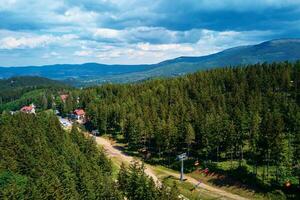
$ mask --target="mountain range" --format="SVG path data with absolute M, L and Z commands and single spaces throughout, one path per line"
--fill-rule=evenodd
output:
M 228 49 L 211 55 L 196 57 L 180 57 L 155 64 L 131 65 L 108 65 L 95 63 L 75 64 L 62 64 L 42 66 L 14 67 L 0 67 L 0 78 L 7 78 L 17 76 L 39 76 L 57 80 L 61 80 L 77 86 L 82 86 L 99 84 L 108 82 L 123 83 L 140 81 L 157 77 L 171 77 L 191 73 L 196 71 L 228 66 L 235 66 L 267 62 L 271 62 L 288 61 L 293 62 L 300 59 L 300 39 L 277 39 L 275 40 L 268 41 L 255 45 L 241 46 Z

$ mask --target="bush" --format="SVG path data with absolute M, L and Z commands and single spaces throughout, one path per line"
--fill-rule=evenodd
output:
M 286 197 L 284 193 L 280 190 L 275 190 L 266 194 L 267 198 L 267 199 L 272 200 L 286 200 Z

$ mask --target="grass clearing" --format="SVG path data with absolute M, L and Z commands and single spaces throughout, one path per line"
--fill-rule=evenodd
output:
M 221 199 L 221 197 L 217 197 L 211 196 L 208 191 L 200 189 L 199 189 L 192 191 L 191 191 L 194 187 L 195 186 L 188 182 L 180 182 L 178 178 L 171 176 L 163 176 L 161 180 L 164 185 L 171 187 L 174 183 L 175 182 L 179 190 L 180 194 L 184 195 L 187 198 L 191 200 L 214 200 Z
M 162 182 L 165 185 L 171 187 L 175 181 L 180 193 L 186 197 L 191 200 L 199 200 L 201 199 L 206 200 L 210 200 L 223 199 L 219 196 L 213 195 L 212 193 L 200 187 L 193 191 L 192 190 L 194 187 L 194 185 L 186 181 L 181 182 L 179 179 L 179 172 L 159 165 L 155 166 L 150 166 L 153 171 L 158 177 Z M 178 178 L 173 176 L 168 174 L 168 172 L 170 173 L 174 173 L 178 174 Z

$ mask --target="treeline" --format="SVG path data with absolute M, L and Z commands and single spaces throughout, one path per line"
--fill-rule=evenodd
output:
M 65 132 L 61 127 L 56 116 L 49 113 L 43 112 L 35 115 L 20 113 L 14 115 L 4 114 L 0 117 L 0 199 L 90 199 L 124 199 L 124 197 L 134 200 L 143 199 L 155 200 L 160 194 L 164 194 L 161 199 L 178 199 L 173 197 L 168 191 L 172 191 L 176 196 L 179 192 L 175 189 L 169 189 L 162 187 L 156 187 L 152 179 L 145 175 L 143 166 L 135 162 L 127 169 L 124 165 L 116 181 L 113 177 L 111 161 L 106 158 L 102 150 L 97 147 L 93 139 L 85 135 L 75 126 L 70 133 Z M 126 182 L 126 186 L 122 184 Z
M 175 181 L 171 187 L 166 187 L 160 183 L 154 183 L 153 179 L 148 177 L 144 172 L 145 166 L 138 161 L 134 160 L 127 168 L 122 162 L 121 168 L 118 174 L 118 188 L 122 191 L 120 192 L 130 200 L 155 200 L 159 199 L 166 200 L 177 200 L 182 199 Z
M 189 156 L 195 159 L 216 161 L 239 160 L 241 164 L 245 162 L 255 167 L 252 173 L 256 173 L 257 166 L 276 166 L 276 181 L 281 182 L 299 176 L 300 156 L 300 63 L 285 63 L 259 64 L 242 67 L 231 67 L 196 73 L 178 78 L 162 80 L 154 80 L 138 84 L 116 85 L 110 84 L 84 90 L 80 97 L 82 106 L 86 108 L 90 120 L 93 126 L 99 130 L 101 134 L 110 133 L 114 135 L 123 135 L 130 149 L 146 152 L 149 158 L 160 158 L 166 161 L 174 160 L 177 154 L 188 151 Z

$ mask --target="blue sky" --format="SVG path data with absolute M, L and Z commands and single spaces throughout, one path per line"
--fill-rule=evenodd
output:
M 279 38 L 298 38 L 300 34 L 300 0 L 294 0 L 64 0 L 0 0 L 0 66 L 13 66 L 42 65 L 60 63 L 81 63 L 88 62 L 130 64 L 153 63 L 180 56 L 199 56 L 217 52 L 224 49 L 240 45 L 254 44 L 267 40 Z

